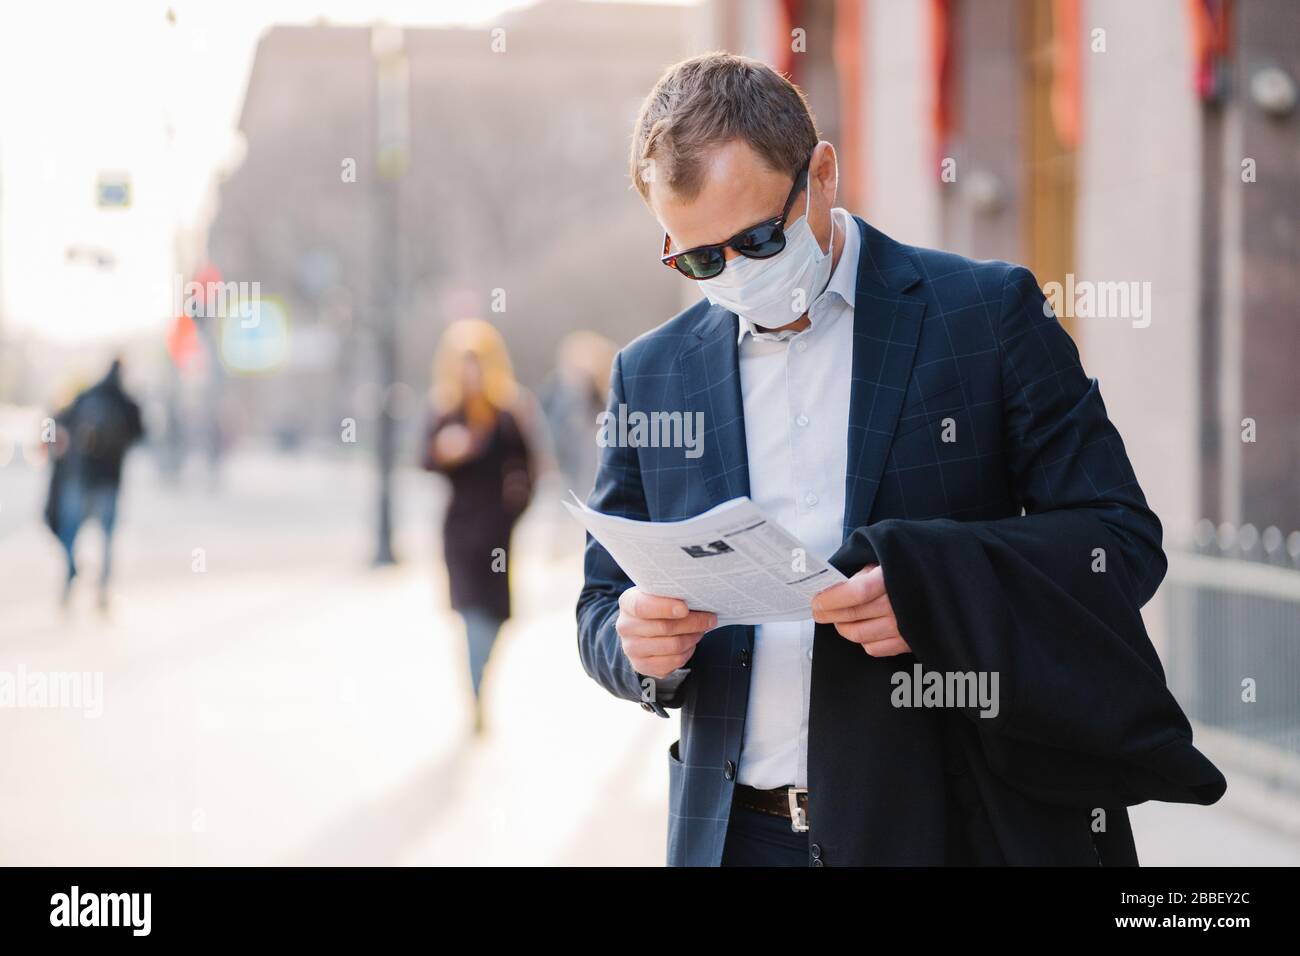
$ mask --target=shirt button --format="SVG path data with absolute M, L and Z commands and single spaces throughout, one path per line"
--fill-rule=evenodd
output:
M 808 345 L 806 340 L 801 339 L 796 342 L 796 350 L 801 353 L 807 350 Z
M 801 427 L 806 427 L 809 423 L 809 418 L 805 415 L 799 415 L 796 419 L 796 423 Z
M 727 760 L 724 766 L 724 778 L 729 781 L 734 779 L 736 771 L 736 766 L 734 762 L 730 760 Z
M 813 658 L 813 651 L 810 647 L 806 652 L 807 658 L 812 661 Z
M 808 492 L 804 499 L 807 506 L 811 507 L 816 505 L 818 501 L 818 497 L 814 493 Z

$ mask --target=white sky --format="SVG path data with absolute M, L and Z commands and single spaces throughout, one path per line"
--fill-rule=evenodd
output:
M 506 9 L 529 5 L 531 0 L 289 0 L 67 0 L 35 3 L 5 3 L 0 11 L 0 313 L 6 330 L 29 329 L 62 342 L 100 341 L 164 325 L 170 313 L 175 223 L 195 223 L 213 175 L 237 154 L 236 122 L 258 35 L 275 23 L 310 23 L 320 18 L 349 25 L 383 20 L 404 25 L 461 24 L 486 27 Z M 127 170 L 132 178 L 133 204 L 129 210 L 98 210 L 95 204 L 95 183 L 100 170 Z M 65 258 L 69 246 L 109 249 L 118 261 L 111 271 Z M 177 13 L 174 26 L 166 20 L 169 7 Z

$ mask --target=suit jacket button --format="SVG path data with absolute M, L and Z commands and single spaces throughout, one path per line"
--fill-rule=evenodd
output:
M 810 851 L 814 859 L 820 859 L 822 851 L 820 845 L 816 843 L 812 843 L 810 847 Z
M 726 760 L 724 767 L 724 778 L 729 781 L 734 779 L 736 772 L 736 766 L 734 762 L 730 760 Z
M 740 650 L 739 661 L 741 667 L 748 667 L 750 660 L 750 652 L 747 648 Z
M 822 867 L 825 865 L 821 859 L 814 859 L 812 863 L 813 867 Z

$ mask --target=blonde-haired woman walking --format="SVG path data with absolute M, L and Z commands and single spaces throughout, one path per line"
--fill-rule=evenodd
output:
M 504 341 L 492 325 L 476 318 L 452 322 L 441 338 L 433 368 L 432 415 L 424 447 L 423 467 L 448 477 L 452 493 L 445 517 L 443 538 L 452 607 L 464 618 L 474 705 L 474 731 L 480 735 L 484 729 L 481 686 L 484 670 L 502 624 L 509 618 L 511 608 L 508 575 L 511 532 L 532 495 L 534 459 L 528 438 L 523 393 L 515 381 Z

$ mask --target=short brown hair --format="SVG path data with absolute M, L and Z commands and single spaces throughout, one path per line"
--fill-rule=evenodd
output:
M 790 81 L 759 60 L 716 51 L 694 57 L 670 67 L 658 81 L 641 108 L 632 139 L 631 178 L 644 199 L 648 197 L 647 163 L 653 160 L 655 173 L 674 193 L 690 201 L 703 186 L 702 156 L 707 150 L 735 139 L 743 140 L 775 170 L 794 176 L 807 163 L 820 138 L 804 94 Z

